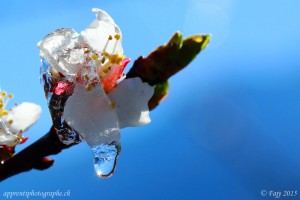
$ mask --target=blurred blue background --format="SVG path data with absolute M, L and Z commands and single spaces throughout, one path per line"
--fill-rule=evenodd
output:
M 94 18 L 91 8 L 96 7 L 106 10 L 122 29 L 125 54 L 133 60 L 142 55 L 146 56 L 157 46 L 166 42 L 175 31 L 179 30 L 186 36 L 199 33 L 212 33 L 211 43 L 189 66 L 170 80 L 171 84 L 169 96 L 158 108 L 151 113 L 152 123 L 144 127 L 122 129 L 122 150 L 114 176 L 106 180 L 100 179 L 94 174 L 93 167 L 92 154 L 88 146 L 83 143 L 52 157 L 56 160 L 55 165 L 46 171 L 32 171 L 18 175 L 0 183 L 0 195 L 6 191 L 71 191 L 71 196 L 65 199 L 230 199 L 275 199 L 270 197 L 263 197 L 259 194 L 262 189 L 269 191 L 298 190 L 298 199 L 300 194 L 300 163 L 299 159 L 300 147 L 300 125 L 299 121 L 300 105 L 300 55 L 299 51 L 300 37 L 300 1 L 294 0 L 263 1 L 213 0 L 169 0 L 159 1 L 155 0 L 107 1 L 96 0 L 74 1 L 49 0 L 31 1 L 3 0 L 1 4 L 0 21 L 0 30 L 1 46 L 0 51 L 1 87 L 15 95 L 14 102 L 30 101 L 40 104 L 43 108 L 41 119 L 24 135 L 29 136 L 28 142 L 17 147 L 18 152 L 50 130 L 51 122 L 42 87 L 39 83 L 39 52 L 36 44 L 48 33 L 58 28 L 73 28 L 79 32 L 85 28 Z

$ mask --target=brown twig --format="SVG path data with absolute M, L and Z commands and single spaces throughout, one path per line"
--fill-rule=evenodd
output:
M 24 172 L 28 171 L 32 169 L 37 169 L 41 170 L 49 168 L 53 163 L 55 161 L 45 158 L 48 156 L 60 153 L 62 150 L 74 145 L 75 143 L 71 145 L 66 145 L 60 142 L 60 141 L 53 126 L 52 126 L 49 132 L 41 138 L 20 152 L 10 159 L 9 159 L 2 164 L 0 164 L 0 182 L 10 177 L 18 174 Z

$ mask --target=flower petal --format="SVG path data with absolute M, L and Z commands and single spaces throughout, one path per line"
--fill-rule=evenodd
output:
M 118 119 L 116 112 L 112 107 L 110 102 L 102 88 L 100 84 L 97 84 L 91 91 L 87 91 L 84 84 L 76 84 L 73 95 L 69 97 L 66 103 L 63 116 L 69 126 L 76 130 L 91 147 L 101 144 L 110 144 L 115 141 L 115 142 L 119 142 L 120 138 L 120 134 L 119 130 Z
M 148 83 L 143 83 L 140 78 L 136 77 L 136 78 L 125 79 L 119 83 L 119 85 L 108 93 L 110 100 L 116 104 L 116 110 L 118 115 L 119 121 L 120 128 L 145 125 L 151 122 L 149 115 L 148 101 L 152 97 L 154 90 Z
M 41 108 L 39 105 L 32 103 L 26 102 L 22 102 L 24 103 L 19 104 L 11 109 L 7 116 L 3 117 L 3 119 L 7 124 L 8 122 L 8 121 L 12 120 L 12 124 L 8 125 L 9 129 L 13 134 L 17 134 L 20 131 L 24 132 L 25 131 L 37 121 L 40 116 L 41 112 Z
M 96 14 L 96 18 L 85 30 L 81 32 L 81 36 L 86 40 L 93 49 L 98 51 L 101 52 L 105 49 L 106 52 L 110 54 L 116 54 L 123 55 L 123 49 L 121 43 L 121 39 L 116 41 L 112 40 L 108 40 L 109 36 L 113 37 L 117 34 L 121 36 L 121 32 L 120 28 L 116 25 L 114 21 L 105 11 L 95 8 L 91 10 Z

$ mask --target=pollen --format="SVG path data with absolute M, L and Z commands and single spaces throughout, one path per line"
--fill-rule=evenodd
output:
M 88 84 L 87 86 L 86 84 L 86 89 L 87 91 L 91 91 L 93 87 L 92 84 Z
M 0 112 L 0 117 L 5 116 L 9 115 L 8 114 L 7 110 L 2 109 Z
M 115 109 L 116 105 L 115 102 L 111 102 L 110 105 L 111 109 Z
M 8 119 L 8 123 L 10 126 L 13 122 L 13 120 L 11 118 L 9 121 Z
M 89 54 L 90 52 L 89 48 L 88 50 L 85 50 L 84 52 L 85 54 Z
M 121 36 L 119 34 L 115 34 L 114 37 L 116 40 L 120 40 Z
M 9 94 L 5 91 L 1 91 L 1 88 L 0 90 L 0 118 L 4 116 L 7 116 L 8 115 L 8 111 L 5 108 L 10 99 L 14 98 L 13 97 L 13 95 L 11 94 Z
M 7 94 L 6 91 L 2 91 L 1 94 L 2 97 L 6 97 Z
M 108 40 L 112 40 L 113 39 L 112 35 L 109 35 Z
M 98 60 L 99 57 L 98 54 L 94 54 L 90 57 L 94 60 Z
M 108 52 L 103 52 L 103 56 L 105 56 L 108 60 L 109 58 L 110 63 L 113 64 L 121 65 L 122 64 L 122 60 L 126 57 L 124 55 L 112 54 L 106 53 Z
M 106 59 L 104 56 L 101 61 L 102 64 L 104 64 Z
M 108 73 L 110 71 L 110 67 L 105 67 L 105 69 L 104 67 L 102 71 L 105 73 Z
M 87 81 L 89 81 L 90 78 L 89 77 L 86 73 L 84 76 L 84 80 Z

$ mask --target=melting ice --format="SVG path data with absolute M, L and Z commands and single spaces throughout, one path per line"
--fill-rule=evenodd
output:
M 94 156 L 94 168 L 96 173 L 99 177 L 106 178 L 110 177 L 113 173 L 115 169 L 118 156 L 120 152 L 120 146 L 117 144 L 113 144 L 115 143 L 111 144 L 101 144 L 92 148 L 92 149 Z

